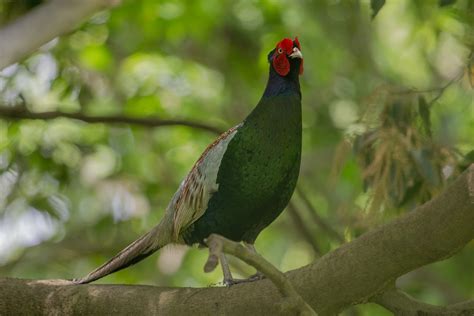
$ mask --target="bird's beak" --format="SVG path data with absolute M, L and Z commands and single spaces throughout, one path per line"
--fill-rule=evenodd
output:
M 303 59 L 303 56 L 300 50 L 296 47 L 293 48 L 293 53 L 288 56 L 291 58 L 298 58 Z

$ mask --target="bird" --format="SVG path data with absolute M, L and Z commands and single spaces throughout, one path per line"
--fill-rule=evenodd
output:
M 206 238 L 212 234 L 218 234 L 233 241 L 242 242 L 250 249 L 256 252 L 254 244 L 259 233 L 276 219 L 288 204 L 295 188 L 300 168 L 302 140 L 302 120 L 301 93 L 299 79 L 303 72 L 303 59 L 299 39 L 295 37 L 281 39 L 268 54 L 269 70 L 268 80 L 262 96 L 256 106 L 242 122 L 223 133 L 206 148 L 182 182 L 170 201 L 160 222 L 148 232 L 133 242 L 109 260 L 84 277 L 72 280 L 77 284 L 85 284 L 96 280 L 137 263 L 168 244 L 205 245 Z M 224 278 L 223 283 L 228 286 L 238 283 L 232 276 L 224 254 L 220 258 Z

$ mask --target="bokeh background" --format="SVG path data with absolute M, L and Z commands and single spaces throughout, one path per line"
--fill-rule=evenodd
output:
M 61 117 L 49 120 L 8 118 L 6 113 L 15 108 L 27 113 L 56 112 L 87 116 L 117 116 L 127 118 L 184 119 L 224 130 L 242 121 L 261 96 L 268 74 L 267 54 L 282 37 L 299 36 L 306 70 L 301 78 L 303 98 L 303 156 L 298 188 L 289 207 L 257 240 L 256 248 L 282 271 L 301 267 L 365 232 L 410 210 L 439 192 L 474 159 L 474 103 L 473 98 L 474 0 L 416 0 L 370 1 L 248 0 L 228 1 L 206 0 L 185 1 L 125 0 L 114 9 L 96 14 L 74 31 L 45 45 L 29 58 L 0 72 L 0 276 L 28 278 L 71 278 L 84 275 L 157 223 L 174 191 L 206 146 L 217 136 L 212 132 L 184 126 L 148 127 L 134 124 L 92 123 Z M 172 245 L 138 265 L 102 279 L 99 283 L 150 284 L 168 286 L 207 286 L 221 281 L 220 269 L 207 275 L 203 271 L 207 251 Z M 473 242 L 452 258 L 412 272 L 398 280 L 398 285 L 416 298 L 435 304 L 447 304 L 474 297 L 474 246 Z M 42 0 L 4 1 L 0 1 L 0 27 L 40 4 Z M 344 312 L 349 315 L 389 315 L 382 307 L 367 303 Z M 246 276 L 254 271 L 235 259 L 230 261 L 236 276 Z

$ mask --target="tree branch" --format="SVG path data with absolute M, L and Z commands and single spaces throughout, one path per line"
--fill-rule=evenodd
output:
M 118 3 L 118 0 L 51 0 L 33 9 L 28 13 L 14 21 L 0 30 L 0 70 L 7 66 L 19 61 L 31 53 L 39 47 L 50 41 L 56 37 L 71 31 L 82 21 L 94 13 Z
M 307 227 L 304 220 L 303 219 L 297 209 L 294 203 L 290 201 L 289 205 L 287 207 L 288 214 L 289 214 L 294 224 L 298 231 L 305 240 L 312 246 L 313 250 L 318 257 L 322 256 L 322 252 L 311 232 Z
M 313 309 L 307 304 L 294 288 L 291 283 L 281 271 L 279 270 L 257 253 L 251 251 L 239 243 L 229 240 L 219 235 L 212 234 L 207 238 L 206 243 L 209 248 L 209 256 L 204 268 L 204 272 L 211 272 L 216 268 L 220 255 L 222 252 L 230 254 L 242 260 L 264 274 L 268 278 L 272 281 L 286 299 L 289 299 L 288 306 L 282 309 L 287 312 L 290 310 L 296 310 L 299 315 L 317 315 Z
M 345 240 L 343 236 L 329 225 L 324 219 L 319 216 L 318 212 L 314 207 L 307 196 L 303 191 L 300 186 L 297 186 L 296 191 L 297 191 L 310 214 L 314 222 L 321 228 L 326 231 L 329 236 L 336 240 L 341 244 L 345 242 Z
M 389 223 L 369 232 L 329 253 L 307 266 L 285 273 L 287 277 L 296 290 L 311 307 L 321 315 L 334 315 L 351 305 L 367 302 L 392 289 L 395 280 L 402 275 L 420 267 L 452 256 L 474 238 L 474 163 L 437 197 L 412 211 Z M 0 310 L 6 314 L 83 314 L 87 315 L 120 314 L 206 315 L 210 314 L 221 315 L 283 315 L 284 313 L 275 302 L 281 299 L 280 293 L 268 279 L 236 285 L 229 288 L 164 288 L 149 286 L 99 285 L 75 285 L 50 281 L 35 281 L 11 279 L 0 279 Z
M 453 84 L 459 82 L 464 76 L 464 70 L 458 74 L 448 81 L 448 82 L 441 86 L 427 89 L 420 90 L 414 89 L 410 89 L 406 90 L 406 89 L 399 91 L 391 91 L 390 93 L 395 95 L 412 94 L 420 94 L 437 92 L 436 96 L 428 102 L 428 104 L 432 104 L 438 100 L 443 94 L 447 88 L 448 88 Z
M 422 316 L 467 315 L 474 315 L 474 300 L 467 301 L 447 306 L 437 306 L 424 303 L 413 298 L 407 294 L 397 289 L 393 289 L 384 293 L 383 294 L 372 299 L 371 301 L 384 307 L 396 315 L 413 316 L 424 315 Z
M 222 130 L 214 126 L 189 120 L 179 119 L 140 118 L 136 118 L 123 116 L 88 116 L 81 113 L 69 113 L 56 111 L 46 112 L 29 112 L 26 108 L 12 107 L 0 107 L 0 118 L 4 118 L 14 120 L 32 119 L 49 120 L 62 117 L 67 118 L 74 119 L 90 123 L 120 123 L 144 126 L 147 127 L 175 126 L 185 126 L 210 132 L 216 134 L 220 134 Z

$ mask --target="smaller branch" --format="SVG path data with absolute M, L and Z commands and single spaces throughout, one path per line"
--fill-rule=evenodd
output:
M 148 118 L 137 118 L 122 116 L 88 116 L 81 113 L 69 113 L 57 111 L 45 112 L 32 112 L 22 107 L 0 107 L 0 118 L 4 118 L 12 120 L 21 120 L 25 119 L 42 120 L 50 120 L 62 117 L 65 118 L 74 119 L 89 123 L 120 123 L 144 126 L 147 127 L 175 126 L 184 126 L 207 131 L 216 134 L 220 134 L 222 130 L 214 126 L 203 123 L 181 119 L 170 119 Z
M 443 86 L 432 88 L 421 90 L 412 89 L 397 91 L 391 91 L 390 94 L 400 95 L 409 94 L 414 94 L 429 93 L 438 92 L 436 96 L 431 100 L 427 103 L 431 104 L 438 100 L 442 95 L 446 89 L 463 78 L 464 74 L 464 70 L 457 75 L 451 79 L 445 84 Z
M 286 299 L 288 303 L 285 304 L 284 308 L 296 309 L 299 315 L 317 315 L 315 311 L 306 303 L 283 273 L 262 257 L 256 253 L 245 247 L 241 244 L 227 239 L 217 234 L 211 234 L 205 241 L 209 248 L 209 256 L 204 268 L 204 272 L 211 272 L 217 267 L 219 255 L 223 252 L 230 254 L 240 259 L 260 271 L 269 279 L 270 279 Z
M 424 315 L 428 316 L 461 315 L 474 315 L 474 300 L 467 301 L 447 306 L 437 306 L 421 302 L 411 297 L 402 291 L 397 289 L 393 289 L 375 297 L 371 301 L 380 305 L 397 315 L 412 316 Z
M 473 81 L 474 74 L 474 70 L 473 66 L 474 60 L 474 51 L 471 51 L 468 58 L 468 62 L 466 66 L 469 83 L 472 89 L 473 87 L 474 89 L 474 79 Z
M 317 256 L 321 256 L 322 252 L 320 248 L 316 242 L 311 232 L 306 225 L 298 210 L 295 206 L 293 202 L 292 203 L 291 201 L 287 207 L 288 213 L 292 219 L 295 226 L 297 227 L 298 231 L 302 236 L 312 247 Z
M 444 94 L 445 90 L 449 87 L 454 83 L 457 82 L 462 79 L 464 75 L 464 71 L 463 70 L 460 74 L 449 81 L 443 86 L 438 89 L 438 93 L 433 99 L 428 102 L 430 105 L 434 103 Z
M 341 244 L 345 242 L 345 240 L 343 236 L 329 225 L 322 217 L 320 217 L 317 211 L 310 201 L 306 194 L 302 190 L 299 186 L 295 189 L 300 196 L 302 200 L 309 212 L 314 222 L 321 228 L 327 232 L 329 236 L 330 236 L 341 243 Z

